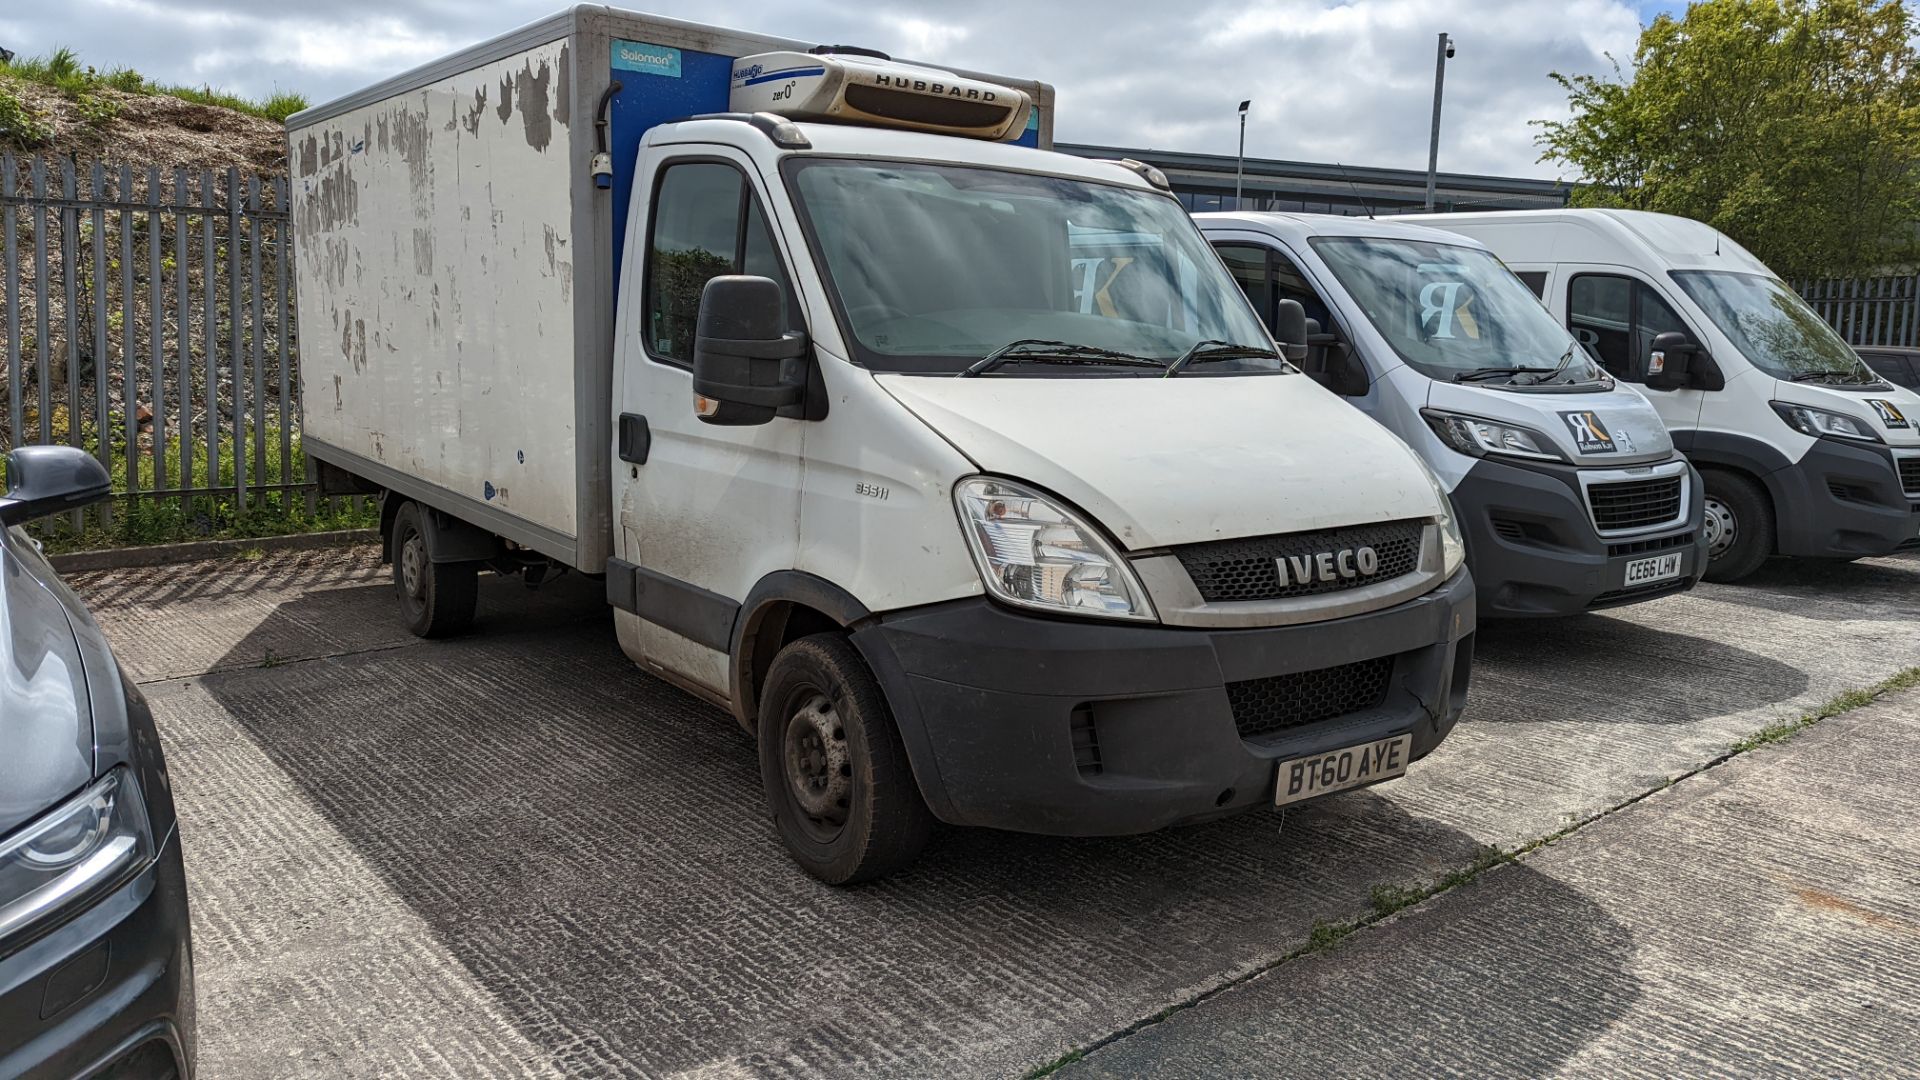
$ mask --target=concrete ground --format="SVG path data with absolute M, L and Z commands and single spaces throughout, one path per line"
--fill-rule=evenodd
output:
M 204 1076 L 1013 1075 L 1083 1052 L 1072 1070 L 1117 1074 L 1608 1073 L 1892 1072 L 1914 1061 L 1920 793 L 1897 772 L 1920 744 L 1916 698 L 1899 695 L 1722 764 L 1730 744 L 1920 662 L 1920 559 L 1770 566 L 1750 582 L 1562 622 L 1483 627 L 1469 715 L 1451 740 L 1402 780 L 1276 815 L 1263 812 L 1144 837 L 1090 842 L 951 830 L 910 874 L 853 891 L 821 888 L 787 862 L 764 816 L 752 748 L 725 715 L 636 671 L 619 653 L 596 583 L 566 578 L 530 593 L 514 581 L 486 580 L 479 633 L 450 643 L 417 642 L 399 629 L 376 552 L 364 548 L 72 576 L 159 715 L 175 780 L 194 906 Z M 1374 886 L 1424 887 L 1480 859 L 1486 844 L 1512 850 L 1573 829 L 1554 843 L 1316 952 L 1301 952 L 1321 927 L 1370 917 Z

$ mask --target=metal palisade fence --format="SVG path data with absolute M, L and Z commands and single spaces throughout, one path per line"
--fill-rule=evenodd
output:
M 271 517 L 315 514 L 315 497 L 297 447 L 299 409 L 287 181 L 226 171 L 117 167 L 0 155 L 0 439 L 0 446 L 59 442 L 84 447 L 105 464 L 121 497 L 66 518 L 68 530 L 104 531 L 110 538 L 163 539 L 210 533 L 250 517 L 253 531 L 273 531 Z
M 1857 346 L 1920 346 L 1920 275 L 1907 274 L 1859 278 L 1823 279 L 1799 283 L 1799 290 L 1808 303 L 1851 344 Z

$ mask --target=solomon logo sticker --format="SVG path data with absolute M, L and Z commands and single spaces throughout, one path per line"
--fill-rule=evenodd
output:
M 1867 403 L 1877 412 L 1885 427 L 1892 429 L 1905 429 L 1911 426 L 1910 422 L 1892 402 L 1879 399 L 1867 399 Z
M 1590 411 L 1568 411 L 1559 414 L 1567 425 L 1575 441 L 1578 451 L 1584 454 L 1611 453 L 1616 451 L 1617 447 L 1613 436 L 1607 429 L 1597 413 Z

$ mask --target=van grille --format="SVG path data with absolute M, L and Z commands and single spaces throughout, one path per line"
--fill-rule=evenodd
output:
M 1624 530 L 1656 526 L 1676 521 L 1680 514 L 1685 475 L 1677 475 L 1673 477 L 1593 484 L 1587 488 L 1587 496 L 1596 528 L 1604 531 Z
M 1695 541 L 1695 532 L 1687 532 L 1646 540 L 1609 544 L 1608 549 L 1609 557 L 1618 557 L 1628 555 L 1637 555 L 1691 546 Z
M 1911 495 L 1920 494 L 1920 457 L 1903 457 L 1898 460 L 1899 471 L 1902 488 L 1905 493 Z
M 1228 683 L 1226 689 L 1238 732 L 1245 740 L 1322 721 L 1379 705 L 1387 693 L 1394 657 L 1389 656 L 1321 669 Z
M 1187 545 L 1173 549 L 1205 602 L 1267 601 L 1340 591 L 1393 579 L 1417 569 L 1425 521 L 1413 519 L 1372 525 Z M 1301 582 L 1290 572 L 1286 586 L 1280 584 L 1278 560 L 1287 557 L 1314 559 L 1318 554 L 1371 546 L 1378 558 L 1378 569 L 1370 576 L 1319 581 L 1317 577 Z

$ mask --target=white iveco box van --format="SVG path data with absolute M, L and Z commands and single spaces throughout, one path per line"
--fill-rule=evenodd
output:
M 807 871 L 836 883 L 903 866 L 940 821 L 1062 834 L 1128 833 L 1316 796 L 1396 776 L 1445 737 L 1463 708 L 1474 619 L 1473 590 L 1443 487 L 1406 446 L 1292 368 L 1155 171 L 1045 152 L 1048 87 L 585 7 L 291 120 L 308 448 L 332 484 L 382 492 L 387 549 L 403 614 L 419 634 L 450 634 L 472 620 L 477 572 L 603 574 L 622 648 L 645 669 L 730 710 L 757 739 L 766 796 L 781 839 Z M 1125 254 L 1127 271 L 1088 280 L 1086 260 Z
M 1204 232 L 1262 315 L 1273 321 L 1285 300 L 1297 301 L 1313 322 L 1306 371 L 1414 446 L 1447 485 L 1463 532 L 1482 616 L 1564 615 L 1651 599 L 1691 588 L 1706 566 L 1700 482 L 1644 396 L 1603 371 L 1512 274 L 1478 242 L 1414 225 L 1350 217 L 1273 213 L 1196 214 Z
M 1568 210 L 1436 215 L 1418 220 L 1482 240 L 1540 293 L 1549 306 L 1617 378 L 1643 386 L 1681 449 L 1705 476 L 1709 579 L 1734 581 L 1755 571 L 1771 555 L 1853 559 L 1920 547 L 1920 396 L 1881 380 L 1796 293 L 1735 242 L 1703 223 L 1667 215 L 1617 210 Z

